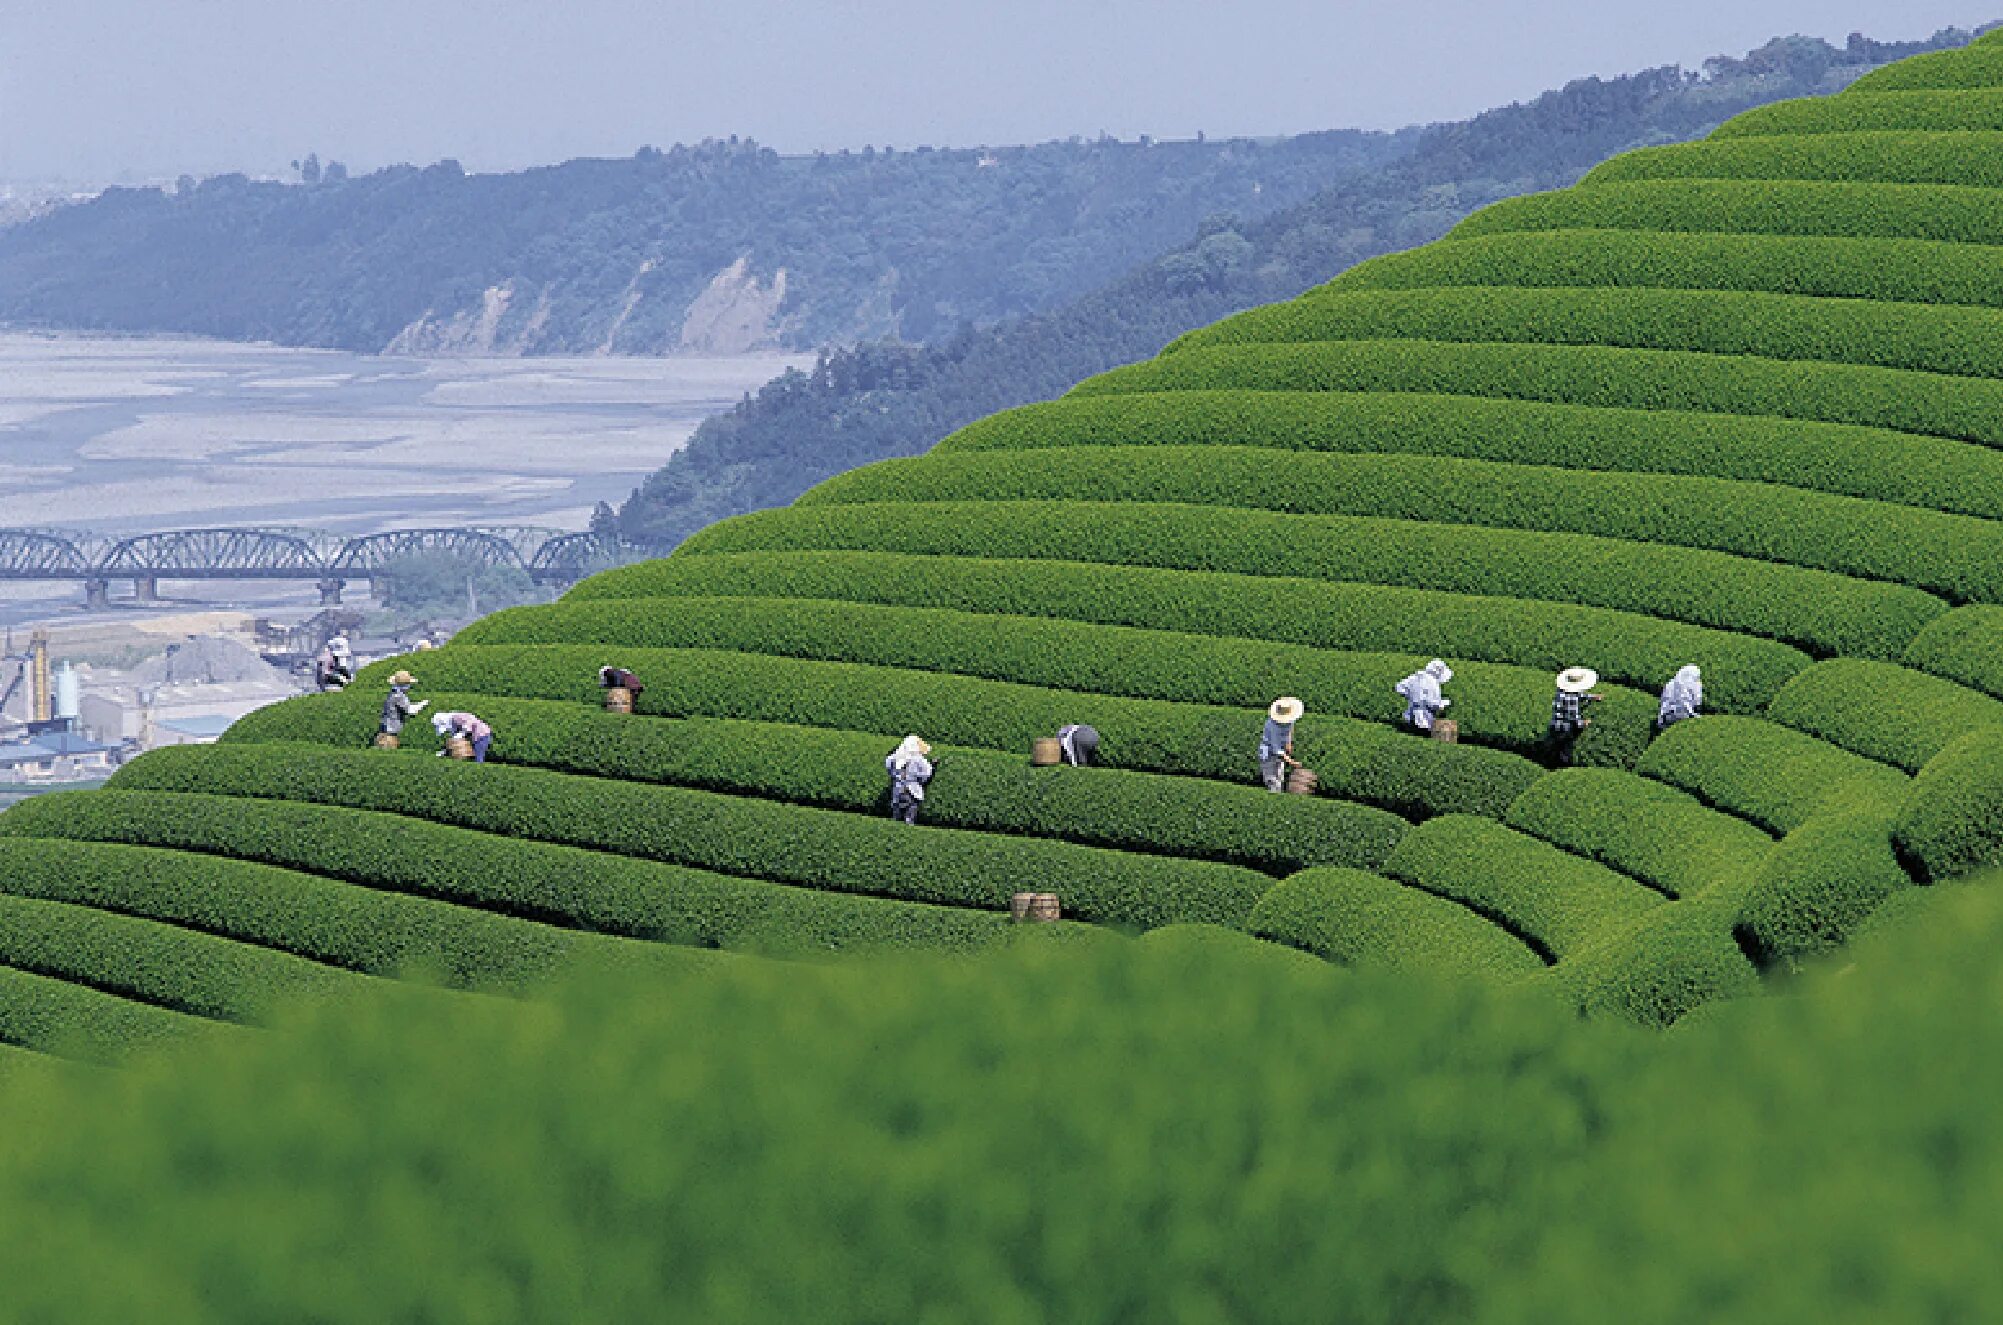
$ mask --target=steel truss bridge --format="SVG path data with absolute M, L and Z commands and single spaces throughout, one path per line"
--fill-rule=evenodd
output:
M 520 571 L 541 584 L 569 584 L 602 568 L 632 559 L 633 551 L 604 536 L 531 527 L 413 528 L 344 538 L 319 531 L 272 527 L 216 527 L 145 533 L 115 539 L 67 529 L 0 529 L 0 581 L 70 581 L 82 584 L 92 605 L 107 605 L 112 581 L 132 581 L 138 601 L 156 600 L 161 580 L 291 580 L 316 582 L 324 604 L 339 604 L 342 587 L 350 581 L 372 581 L 393 563 L 416 555 L 441 554 L 472 564 Z

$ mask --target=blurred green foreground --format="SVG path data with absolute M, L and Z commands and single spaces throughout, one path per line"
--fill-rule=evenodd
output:
M 1167 930 L 1147 940 L 886 965 L 809 967 L 745 960 L 682 976 L 589 978 L 531 1004 L 407 989 L 301 1012 L 288 1028 L 193 1044 L 120 1072 L 0 1051 L 0 1319 L 30 1321 L 1809 1321 L 1968 1321 L 2003 1317 L 2003 1125 L 2003 892 L 1974 885 L 1914 895 L 1926 923 L 1881 930 L 1772 996 L 1715 1009 L 1666 1034 L 1579 1020 L 1555 1003 L 1344 971 L 1216 933 Z

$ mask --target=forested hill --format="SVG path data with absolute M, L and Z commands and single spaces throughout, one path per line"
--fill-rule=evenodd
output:
M 1769 101 L 1835 92 L 1873 67 L 1920 52 L 1966 44 L 1974 34 L 1950 30 L 1920 43 L 1881 43 L 1854 36 L 1843 49 L 1804 37 L 1777 40 L 1741 59 L 1714 58 L 1700 75 L 1669 67 L 1611 80 L 1585 79 L 1529 102 L 1425 130 L 1396 158 L 1263 220 L 1204 223 L 1195 239 L 1061 309 L 954 336 L 928 347 L 878 342 L 827 354 L 811 373 L 788 373 L 729 413 L 706 422 L 689 445 L 639 489 L 620 514 L 623 533 L 648 545 L 670 544 L 723 516 L 785 503 L 821 479 L 877 459 L 920 453 L 949 431 L 998 410 L 1058 395 L 1086 376 L 1151 355 L 1174 336 L 1244 308 L 1291 297 L 1363 259 L 1430 242 L 1467 214 L 1499 198 L 1568 185 L 1593 164 L 1632 147 L 1695 138 L 1740 111 Z
M 1261 141 L 1123 142 L 1107 139 L 997 149 L 846 152 L 793 158 L 739 139 L 499 175 L 468 175 L 453 162 L 349 177 L 344 169 L 307 168 L 310 183 L 284 184 L 227 176 L 161 189 L 120 189 L 0 232 L 0 321 L 83 329 L 180 332 L 357 350 L 658 354 L 815 346 L 888 336 L 920 341 L 1059 304 L 1182 241 L 1214 212 L 1264 213 L 1308 197 L 1338 177 L 1389 160 L 1419 136 L 1340 131 Z

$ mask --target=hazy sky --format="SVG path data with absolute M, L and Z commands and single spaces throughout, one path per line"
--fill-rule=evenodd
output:
M 786 151 L 865 144 L 981 146 L 1107 132 L 1123 137 L 1258 134 L 1460 118 L 1590 73 L 1608 75 L 1746 50 L 1779 33 L 1909 39 L 2003 17 L 2003 0 L 986 0 L 804 0 L 0 0 L 0 180 L 278 170 L 310 149 L 360 168 L 457 156 L 470 169 L 496 169 L 741 133 Z

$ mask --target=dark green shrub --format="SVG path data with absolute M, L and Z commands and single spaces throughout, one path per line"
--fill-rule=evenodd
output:
M 1079 446 L 1010 454 L 983 453 L 880 462 L 827 481 L 795 504 L 1060 500 L 1081 490 L 1104 502 L 1169 502 L 1314 515 L 1345 515 L 1571 533 L 1704 549 L 1911 585 L 1960 600 L 2003 600 L 2003 526 L 1994 521 L 1760 484 L 1696 477 L 1594 473 L 1476 460 L 1388 455 L 1296 455 L 1279 465 L 1264 447 L 1154 447 L 1145 466 L 1135 466 L 1131 448 Z
M 1446 816 L 1419 826 L 1406 835 L 1385 865 L 1386 874 L 1438 896 L 1451 898 L 1527 940 L 1542 952 L 1562 960 L 1662 903 L 1661 898 L 1633 879 L 1488 820 L 1466 816 Z
M 1052 502 L 802 506 L 738 517 L 712 526 L 685 543 L 682 555 L 775 550 L 866 550 L 952 556 L 1044 559 L 1378 583 L 1483 595 L 1574 602 L 1766 636 L 1822 652 L 1895 658 L 1923 625 L 1948 609 L 1921 591 L 1715 553 L 1572 534 L 1490 529 L 1349 516 L 1305 516 L 1160 504 Z
M 1801 99 L 1775 103 L 1742 113 L 1715 130 L 1711 139 L 1778 135 L 1902 130 L 1915 131 L 2003 131 L 2003 92 L 1994 87 L 1963 88 L 1952 91 L 1859 92 L 1854 89 L 1837 97 Z
M 1616 157 L 1590 170 L 1579 186 L 1589 191 L 1599 184 L 1644 179 L 1724 178 L 1769 180 L 1802 179 L 1874 183 L 1933 183 L 1991 188 L 2003 185 L 2003 154 L 1996 150 L 2003 139 L 1992 133 L 1896 131 L 1713 140 L 1645 148 Z
M 0 965 L 0 1039 L 47 1053 L 92 1062 L 117 1064 L 145 1051 L 170 1046 L 183 1046 L 230 1031 L 227 1025 L 111 994 L 98 988 Z
M 1973 729 L 2003 730 L 2003 701 L 1945 680 L 1891 664 L 1857 659 L 1836 659 L 1814 665 L 1790 681 L 1776 697 L 1769 711 L 1772 719 L 1878 761 L 1915 773 L 1947 745 Z
M 1893 835 L 1899 851 L 1931 880 L 1951 879 L 2003 860 L 2003 728 L 1969 733 L 1946 745 L 1919 773 L 1899 813 Z
M 1262 306 L 1184 336 L 1164 350 L 1163 361 L 1173 363 L 1181 353 L 1232 346 L 1399 339 L 1452 343 L 1498 343 L 1633 348 L 1865 366 L 1980 378 L 1994 377 L 2003 358 L 2003 317 L 1994 308 L 1876 302 L 1877 297 L 1835 298 L 1742 289 L 1617 288 L 1459 286 L 1437 289 L 1375 289 L 1338 285 L 1286 302 Z
M 1400 338 L 1368 341 L 1196 348 L 1111 371 L 1073 388 L 1077 397 L 1149 392 L 1229 389 L 1320 392 L 1401 391 L 1470 395 L 1604 407 L 1733 413 L 1885 428 L 2003 446 L 2003 382 L 1854 364 L 1774 360 L 1686 351 L 1597 346 L 1459 343 Z
M 1241 926 L 1270 879 L 1239 867 L 944 828 L 916 831 L 878 815 L 866 816 L 699 791 L 500 766 L 470 771 L 439 759 L 382 757 L 375 752 L 274 746 L 230 749 L 225 759 L 141 760 L 121 773 L 117 791 L 186 791 L 379 811 L 527 841 L 548 842 L 805 888 L 1005 911 L 1014 891 L 1056 891 L 1070 917 L 1141 927 L 1192 920 Z M 246 812 L 263 813 L 273 802 L 259 799 Z
M 1700 897 L 1655 907 L 1626 929 L 1560 962 L 1550 973 L 1552 984 L 1589 1014 L 1613 1016 L 1647 1025 L 1668 1026 L 1706 1004 L 1751 995 L 1759 988 L 1759 976 L 1734 939 L 1733 927 L 1748 884 L 1734 883 L 1717 886 Z
M 1894 854 L 1890 830 L 1891 806 L 1828 813 L 1791 832 L 1777 847 L 1746 897 L 1740 923 L 1763 962 L 1798 958 L 1844 943 L 1887 898 L 1909 887 L 1912 882 Z
M 1649 884 L 1672 897 L 1688 898 L 1723 883 L 1751 878 L 1763 866 L 1775 843 L 1757 826 L 1705 806 L 1683 792 L 1636 775 L 1612 770 L 1571 769 L 1558 771 L 1534 784 L 1513 804 L 1505 821 L 1512 827 Z
M 1910 787 L 1910 778 L 1901 771 L 1776 723 L 1748 718 L 1709 716 L 1675 725 L 1654 742 L 1637 766 L 1638 773 L 1682 789 L 1777 835 L 1793 830 L 1838 802 L 1898 803 Z
M 1762 712 L 1782 683 L 1809 663 L 1806 654 L 1776 642 L 1607 609 L 1355 583 L 1068 563 L 918 556 L 885 551 L 717 553 L 660 559 L 588 581 L 564 600 L 564 605 L 658 597 L 723 595 L 867 602 L 1025 616 L 1041 616 L 1369 652 L 1403 651 L 1422 639 L 1444 656 L 1557 670 L 1584 656 L 1610 681 L 1651 691 L 1683 664 L 1694 660 L 1707 669 L 1707 702 L 1725 712 Z
M 965 949 L 1009 939 L 1008 915 L 786 887 L 552 844 L 518 841 L 393 815 L 288 803 L 169 793 L 102 791 L 43 795 L 0 817 L 0 835 L 158 846 L 248 860 L 606 933 L 708 946 L 739 946 L 792 952 L 905 946 Z M 475 775 L 496 770 L 459 768 L 454 771 Z
M 1376 875 L 1348 869 L 1316 869 L 1294 876 L 1269 891 L 1255 909 L 1249 927 L 1255 935 L 1309 951 L 1343 964 L 1506 980 L 1544 969 L 1543 960 L 1520 939 L 1462 905 Z
M 2003 49 L 1991 34 L 1961 49 L 1929 53 L 1903 60 L 1868 73 L 1851 85 L 1851 95 L 1938 89 L 1992 89 L 2003 84 Z
M 1997 698 L 2003 698 L 2003 608 L 1981 605 L 1961 607 L 1935 620 L 1915 636 L 1901 661 L 1909 667 L 1960 683 Z

